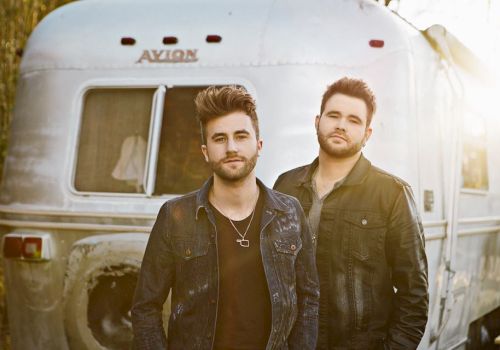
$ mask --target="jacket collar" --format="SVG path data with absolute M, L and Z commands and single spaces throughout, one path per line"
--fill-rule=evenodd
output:
M 362 153 L 360 157 L 346 177 L 342 185 L 343 186 L 348 186 L 357 185 L 363 183 L 371 167 L 371 162 L 365 158 Z M 305 168 L 305 170 L 299 178 L 298 182 L 298 186 L 311 185 L 312 177 L 319 163 L 319 159 L 317 156 L 312 163 Z
M 288 206 L 283 203 L 276 195 L 273 190 L 264 185 L 257 177 L 256 181 L 261 191 L 261 195 L 265 195 L 264 206 L 263 211 L 272 211 L 285 212 L 289 211 Z M 205 211 L 209 211 L 209 202 L 208 198 L 209 192 L 213 184 L 213 176 L 211 176 L 203 185 L 198 191 L 196 195 L 196 211 L 195 216 L 198 220 L 198 215 L 201 208 L 204 208 Z

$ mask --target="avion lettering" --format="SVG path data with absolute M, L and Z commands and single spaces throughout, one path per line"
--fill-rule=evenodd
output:
M 148 63 L 185 63 L 194 62 L 198 61 L 197 53 L 197 49 L 191 49 L 159 50 L 144 50 L 139 58 L 136 63 L 150 62 Z

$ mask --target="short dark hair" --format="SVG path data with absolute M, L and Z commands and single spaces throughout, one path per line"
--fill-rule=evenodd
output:
M 259 139 L 259 133 L 258 118 L 256 112 L 256 103 L 252 96 L 242 86 L 211 86 L 204 90 L 198 93 L 195 99 L 195 105 L 197 117 L 200 124 L 202 139 L 202 143 L 206 144 L 206 137 L 205 132 L 207 122 L 213 119 L 227 115 L 233 112 L 239 111 L 243 112 L 251 118 L 252 124 L 256 134 L 257 139 Z
M 373 93 L 364 80 L 345 77 L 343 77 L 327 87 L 327 89 L 323 95 L 321 104 L 320 115 L 321 117 L 327 102 L 334 94 L 338 93 L 362 99 L 365 103 L 367 108 L 367 128 L 370 124 L 373 116 L 376 110 L 376 101 Z

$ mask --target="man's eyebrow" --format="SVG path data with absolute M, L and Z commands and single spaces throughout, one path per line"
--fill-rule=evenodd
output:
M 327 113 L 326 112 L 326 116 L 335 115 L 340 115 L 342 114 L 338 111 L 337 111 L 333 110 L 335 111 L 331 111 Z M 346 117 L 353 118 L 354 118 L 360 121 L 363 120 L 360 117 L 354 114 L 350 114 Z
M 348 117 L 350 118 L 354 118 L 360 121 L 362 121 L 362 119 L 358 116 L 354 114 L 349 114 Z
M 219 133 L 213 133 L 215 134 L 211 135 L 211 139 L 215 139 L 215 138 L 223 136 L 227 136 L 227 134 L 222 132 L 217 132 Z
M 332 110 L 334 111 L 330 111 L 326 113 L 326 116 L 338 114 L 342 114 L 338 111 Z
M 223 137 L 227 136 L 227 133 L 221 132 L 217 132 L 212 135 L 211 134 L 211 139 L 214 139 L 218 137 L 225 136 Z M 248 130 L 244 129 L 241 129 L 234 131 L 233 134 L 245 134 L 249 135 L 251 133 Z

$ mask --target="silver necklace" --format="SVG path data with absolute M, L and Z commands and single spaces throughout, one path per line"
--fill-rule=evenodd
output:
M 227 218 L 230 222 L 232 226 L 237 233 L 240 238 L 235 241 L 240 244 L 241 247 L 245 247 L 245 248 L 249 247 L 249 240 L 245 238 L 252 223 L 255 211 L 255 206 L 254 208 L 251 215 L 250 221 L 244 233 L 242 234 L 237 228 L 234 224 L 232 220 L 228 217 Z
M 231 225 L 234 229 L 240 238 L 236 239 L 236 241 L 241 247 L 248 248 L 250 244 L 248 239 L 245 238 L 248 232 L 254 217 L 255 211 L 255 210 L 259 196 L 257 196 L 257 200 L 255 202 L 252 212 L 249 224 L 247 226 L 244 233 L 242 234 L 237 228 L 234 224 L 232 220 L 222 211 L 215 201 L 214 195 L 213 197 L 212 195 L 212 200 L 214 205 L 219 211 L 221 213 L 228 219 Z

